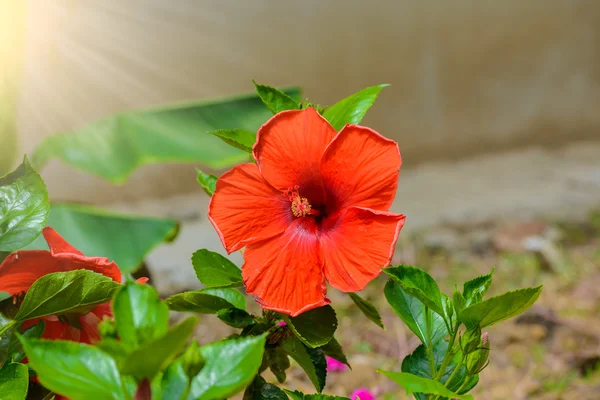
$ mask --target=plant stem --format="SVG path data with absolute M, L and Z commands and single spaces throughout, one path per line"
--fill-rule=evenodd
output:
M 455 377 L 463 363 L 466 357 L 464 354 L 463 354 L 460 361 L 459 362 L 456 366 L 452 373 L 448 379 L 445 383 L 445 385 L 447 388 L 453 378 Z
M 426 344 L 426 349 L 430 367 L 431 377 L 436 376 L 436 372 L 435 361 L 431 340 L 431 328 L 429 308 L 425 306 L 425 316 L 427 340 L 428 344 Z
M 458 325 L 452 330 L 451 336 L 448 347 L 448 350 L 441 365 L 440 369 L 435 377 L 434 375 L 434 380 L 439 381 L 443 378 L 447 366 L 452 358 L 453 354 L 453 349 L 456 338 L 458 331 Z
M 469 382 L 471 375 L 467 375 L 467 376 L 460 387 L 454 392 L 458 394 L 466 385 Z
M 0 328 L 0 337 L 1 337 L 7 332 L 14 327 L 17 323 L 17 321 L 13 320 L 1 327 Z

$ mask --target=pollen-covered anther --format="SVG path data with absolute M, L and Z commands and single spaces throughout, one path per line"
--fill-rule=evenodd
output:
M 292 188 L 290 188 L 286 191 L 286 195 L 288 195 L 291 202 L 291 208 L 292 212 L 295 217 L 302 217 L 311 214 L 312 206 L 305 197 L 300 197 L 298 191 L 299 187 L 297 185 Z

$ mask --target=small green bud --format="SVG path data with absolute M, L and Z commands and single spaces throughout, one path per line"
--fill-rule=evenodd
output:
M 479 327 L 477 327 L 474 329 L 467 330 L 460 340 L 461 347 L 464 354 L 467 355 L 473 352 L 480 347 L 481 341 L 481 331 Z
M 443 298 L 445 311 L 447 316 L 451 319 L 454 313 L 454 307 L 452 301 L 449 297 L 444 296 Z
M 187 348 L 182 356 L 182 365 L 188 376 L 191 378 L 197 375 L 204 366 L 205 365 L 205 361 L 200 352 L 200 347 L 195 339 Z
M 480 373 L 484 369 L 487 364 L 490 348 L 488 333 L 485 331 L 481 337 L 481 347 L 471 353 L 467 355 L 466 362 L 466 367 L 467 371 L 470 375 L 474 375 Z

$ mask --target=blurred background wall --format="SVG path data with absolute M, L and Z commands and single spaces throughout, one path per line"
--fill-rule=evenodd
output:
M 363 122 L 400 142 L 405 169 L 428 161 L 451 160 L 528 146 L 560 146 L 576 140 L 600 138 L 600 2 L 592 0 L 416 1 L 306 1 L 114 0 L 29 0 L 24 18 L 24 52 L 17 118 L 21 152 L 30 152 L 44 136 L 67 131 L 119 111 L 193 99 L 209 99 L 253 90 L 251 79 L 271 85 L 300 85 L 311 100 L 327 105 L 366 86 L 391 82 Z M 115 187 L 54 161 L 43 172 L 53 198 L 98 203 L 197 190 L 191 166 L 156 166 L 139 169 L 123 189 Z

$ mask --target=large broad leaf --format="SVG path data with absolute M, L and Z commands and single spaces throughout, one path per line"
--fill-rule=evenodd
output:
M 188 400 L 215 400 L 227 398 L 240 391 L 252 382 L 258 371 L 263 357 L 266 334 L 260 336 L 220 341 L 201 347 L 200 351 L 206 362 L 199 374 L 192 379 Z
M 40 176 L 30 165 L 25 157 L 23 163 L 14 171 L 0 178 L 0 252 L 10 252 L 21 248 L 29 244 L 38 236 L 45 225 L 49 212 L 49 206 L 48 195 L 45 184 Z
M 2 400 L 25 400 L 27 395 L 29 379 L 28 369 L 26 365 L 17 363 L 6 363 L 0 370 L 0 395 Z
M 442 316 L 445 315 L 442 302 L 442 296 L 439 287 L 433 278 L 426 272 L 418 268 L 404 265 L 394 267 L 388 267 L 383 270 L 406 291 L 410 295 L 415 297 L 432 310 Z
M 183 366 L 183 361 L 178 359 L 167 368 L 162 377 L 161 385 L 162 399 L 165 400 L 184 400 L 184 396 L 189 386 L 190 380 Z
M 283 389 L 290 399 L 295 400 L 349 400 L 348 398 L 344 397 L 327 395 L 323 394 L 305 394 L 299 391 L 292 391 L 285 389 Z
M 169 319 L 169 314 L 167 305 L 161 301 L 156 290 L 153 287 L 132 282 L 129 282 L 116 294 L 113 305 L 117 330 L 123 342 L 133 347 L 137 346 L 161 337 L 167 332 Z
M 394 381 L 406 390 L 407 395 L 414 393 L 422 393 L 436 395 L 447 398 L 453 398 L 461 400 L 473 400 L 473 396 L 469 395 L 460 395 L 449 390 L 442 383 L 430 379 L 417 376 L 409 373 L 401 372 L 390 372 L 379 370 L 378 371 Z
M 300 107 L 298 100 L 299 96 L 295 98 L 291 92 L 289 94 L 275 88 L 265 85 L 258 84 L 253 81 L 257 92 L 262 101 L 273 114 L 276 114 L 282 111 L 299 109 Z
M 194 312 L 206 314 L 214 314 L 221 310 L 231 308 L 237 308 L 241 310 L 245 310 L 245 300 L 242 294 L 237 290 L 229 288 L 207 288 L 205 289 L 180 293 L 170 297 L 165 300 L 170 310 L 177 311 L 181 311 Z
M 393 280 L 389 280 L 385 286 L 384 293 L 388 302 L 392 308 L 415 335 L 425 344 L 429 346 L 437 343 L 448 334 L 447 329 L 442 316 L 429 310 L 427 315 L 425 305 L 418 299 L 408 294 L 398 283 Z M 427 324 L 426 317 L 429 316 L 430 333 L 427 332 Z
M 335 333 L 338 324 L 335 311 L 330 305 L 325 306 L 310 310 L 301 314 L 296 317 L 291 317 L 284 315 L 283 317 L 297 337 L 308 346 L 314 348 L 322 346 L 328 343 Z
M 261 376 L 257 376 L 253 382 L 246 390 L 244 394 L 243 400 L 288 400 L 287 395 L 280 389 L 277 386 L 267 383 Z
M 346 124 L 359 124 L 369 108 L 372 106 L 380 92 L 385 87 L 390 85 L 386 84 L 380 85 L 366 88 L 342 100 L 330 107 L 326 109 L 323 115 L 338 132 Z
M 455 374 L 448 386 L 446 383 L 459 363 L 462 357 L 461 351 L 455 348 L 455 353 L 451 358 L 445 369 L 444 373 L 440 380 L 450 391 L 457 391 L 460 387 L 463 394 L 473 388 L 478 381 L 478 375 L 468 377 L 466 367 L 464 364 L 459 367 L 459 371 Z M 432 379 L 430 365 L 425 347 L 421 344 L 409 356 L 405 357 L 402 363 L 402 372 L 406 372 L 426 378 Z M 440 369 L 448 349 L 448 343 L 442 340 L 434 346 L 433 353 L 436 371 Z M 468 378 L 468 382 L 463 387 L 463 382 Z M 423 394 L 416 396 L 425 399 Z
M 327 371 L 326 370 L 326 363 L 315 363 L 313 359 L 314 357 L 309 352 L 309 348 L 304 345 L 301 341 L 294 337 L 290 337 L 282 342 L 281 346 L 286 353 L 300 365 L 300 366 L 305 372 L 319 393 L 323 390 L 325 383 Z
M 72 399 L 119 400 L 126 398 L 122 387 L 116 363 L 111 357 L 95 347 L 79 343 L 63 341 L 52 341 L 21 338 L 23 346 L 27 355 L 29 364 L 35 371 L 40 382 L 49 389 L 57 393 Z
M 94 256 L 105 257 L 116 262 L 122 272 L 132 272 L 141 265 L 146 255 L 154 248 L 163 242 L 172 240 L 178 235 L 179 227 L 176 220 L 125 215 L 110 212 L 92 207 L 65 203 L 52 203 L 48 225 L 52 227 L 77 249 L 87 256 Z M 27 249 L 48 249 L 45 241 L 40 237 L 28 246 Z
M 493 297 L 479 303 L 474 304 L 464 309 L 459 315 L 460 321 L 464 323 L 467 328 L 473 328 L 478 326 L 481 328 L 497 323 L 517 315 L 523 312 L 531 306 L 538 298 L 542 290 L 542 285 L 534 288 L 529 288 L 512 291 L 499 296 Z
M 179 354 L 185 345 L 192 333 L 198 321 L 196 317 L 190 317 L 179 324 L 173 327 L 163 336 L 159 338 L 145 343 L 131 353 L 124 361 L 121 370 L 122 374 L 134 376 L 139 379 L 146 378 L 150 381 Z
M 381 316 L 377 310 L 372 304 L 355 293 L 349 293 L 349 295 L 353 301 L 362 313 L 369 319 L 377 325 L 384 329 L 384 325 Z
M 25 358 L 25 354 L 22 348 L 22 344 L 16 335 L 10 335 L 8 343 L 8 354 L 14 362 L 21 362 Z M 27 339 L 33 338 L 38 339 L 42 336 L 45 328 L 45 324 L 42 318 L 38 323 L 27 328 L 21 335 Z
M 482 301 L 483 297 L 487 291 L 492 281 L 492 276 L 494 271 L 492 270 L 489 274 L 480 276 L 464 283 L 463 288 L 463 292 L 462 294 L 465 300 L 465 307 Z
M 41 167 L 51 159 L 58 158 L 67 164 L 118 184 L 125 182 L 133 171 L 141 165 L 172 162 L 198 163 L 215 169 L 225 168 L 240 162 L 247 160 L 247 153 L 228 145 L 215 136 L 207 133 L 219 129 L 231 129 L 238 128 L 255 132 L 271 115 L 256 94 L 241 97 L 201 103 L 191 103 L 150 110 L 121 113 L 93 123 L 73 132 L 69 132 L 45 138 L 35 150 L 32 161 L 35 166 Z M 300 98 L 300 89 L 293 88 L 285 91 L 294 98 Z
M 120 284 L 105 276 L 88 270 L 74 270 L 76 271 L 51 273 L 36 280 L 27 292 L 14 320 L 21 322 L 30 319 L 69 312 L 85 312 L 92 306 L 106 302 L 110 300 Z
M 200 249 L 193 254 L 192 259 L 192 263 L 197 276 L 201 283 L 207 287 L 223 287 L 242 286 L 243 280 L 241 270 L 227 258 L 218 253 L 210 251 L 206 249 Z

